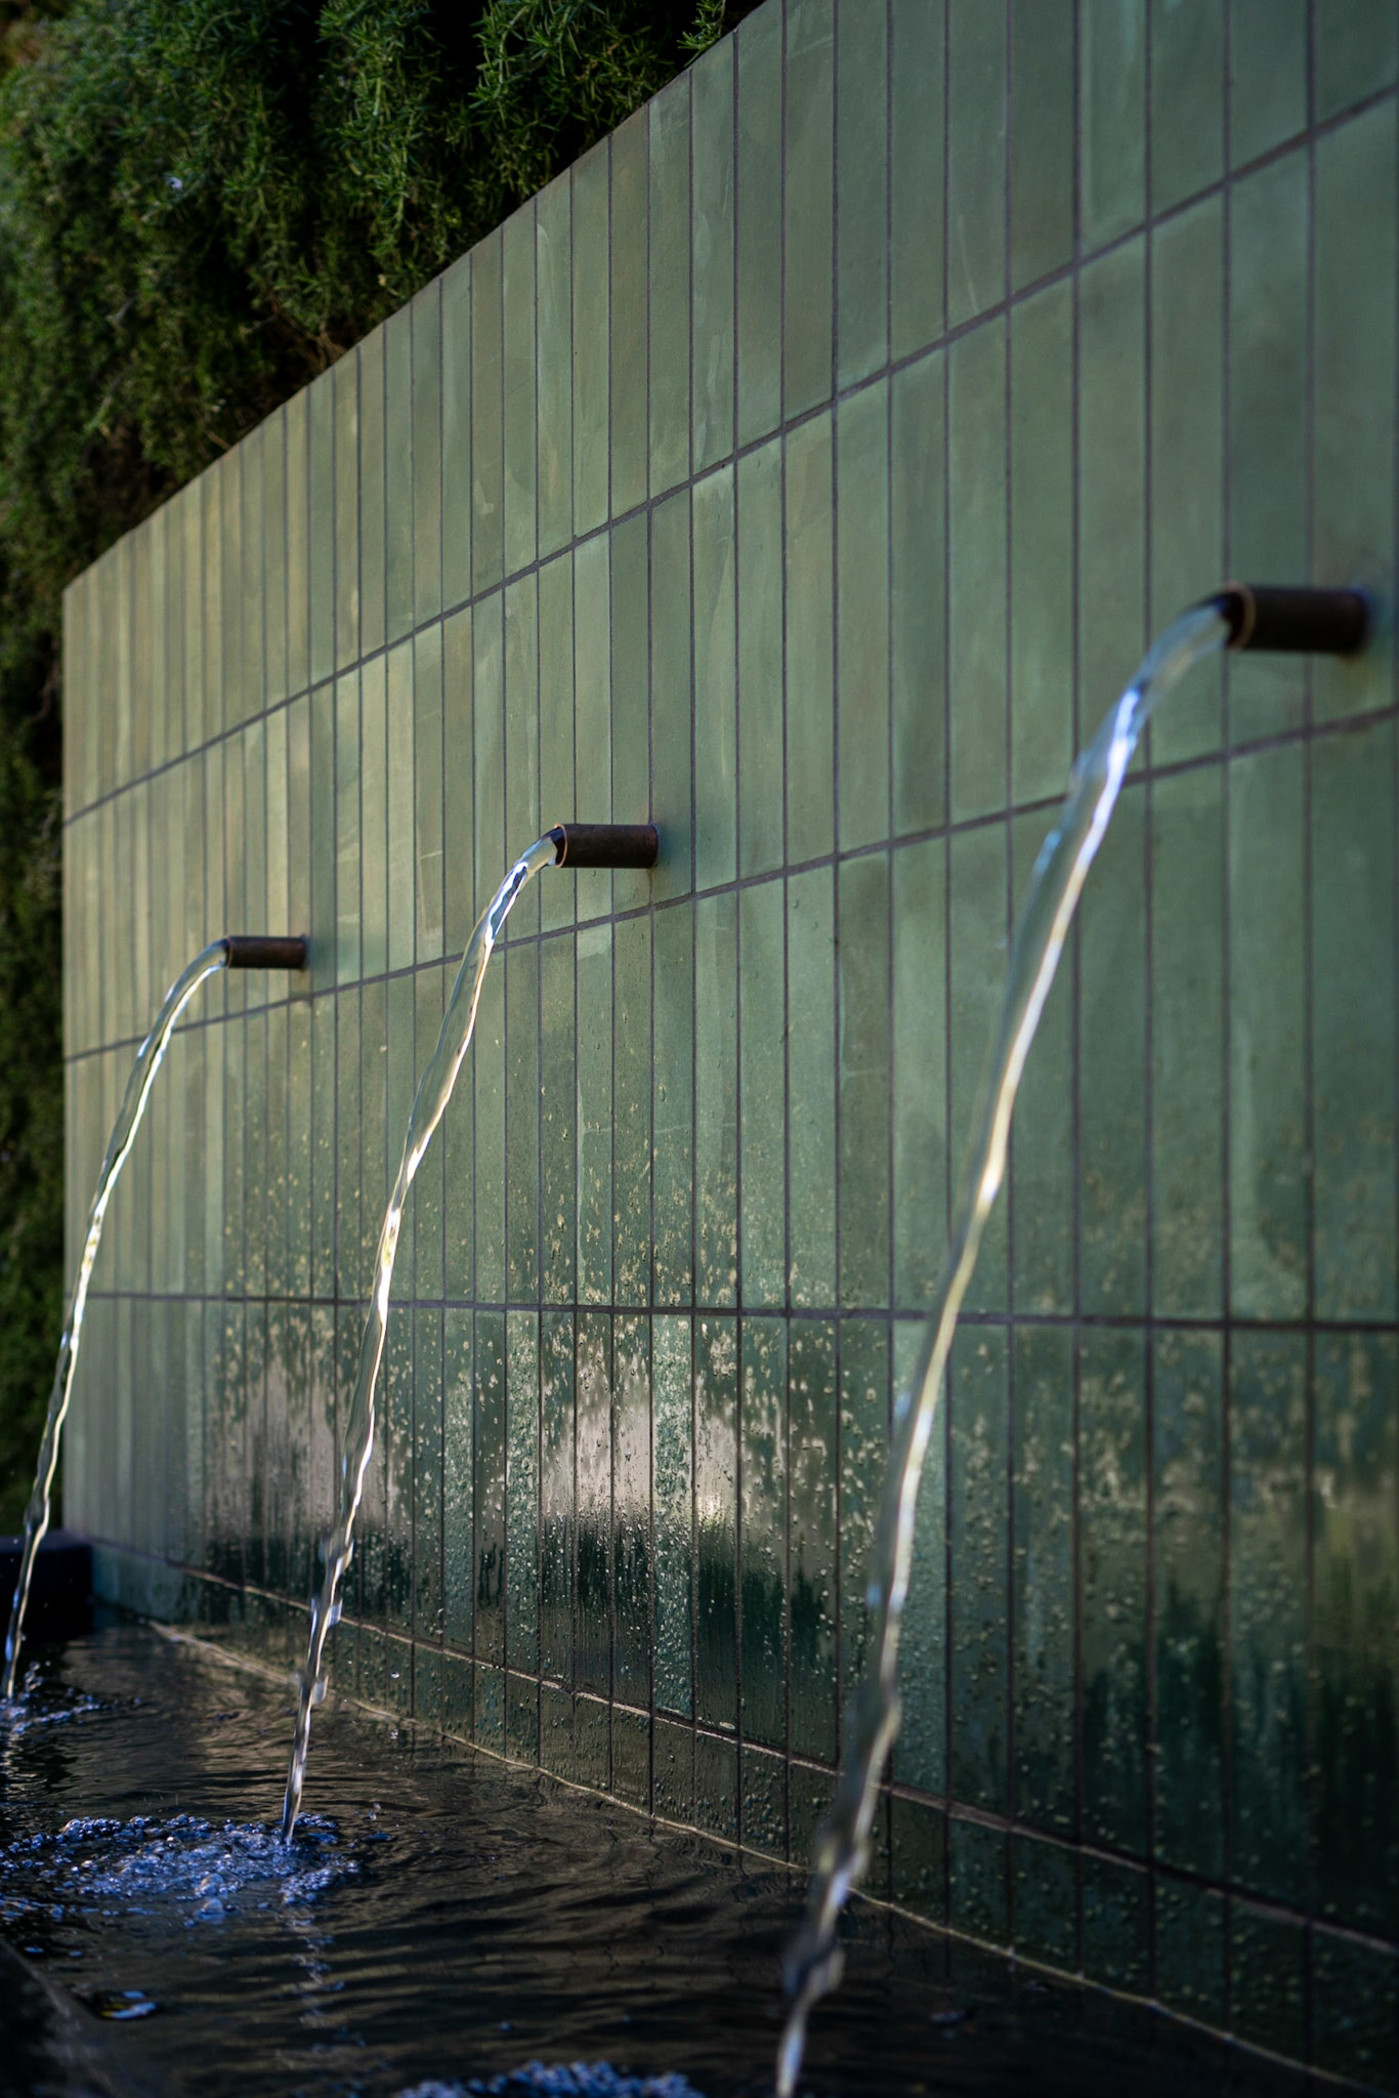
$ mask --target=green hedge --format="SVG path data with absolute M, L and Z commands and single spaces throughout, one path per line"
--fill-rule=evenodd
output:
M 62 586 L 111 543 L 659 87 L 754 3 L 747 0 L 490 0 L 485 6 L 400 0 L 0 0 L 0 1529 L 20 1520 L 52 1368 L 62 1304 L 62 1080 L 59 1023 L 59 619 Z

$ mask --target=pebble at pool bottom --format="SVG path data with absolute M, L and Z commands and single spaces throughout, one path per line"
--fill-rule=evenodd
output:
M 39 1652 L 23 1713 L 0 1722 L 0 1933 L 30 1967 L 0 1966 L 0 2032 L 27 2033 L 25 2056 L 0 2048 L 0 2093 L 35 2089 L 40 2055 L 52 2092 L 392 2094 L 487 2090 L 609 2098 L 730 2098 L 769 2091 L 780 2016 L 779 1952 L 800 1908 L 801 1882 L 516 1769 L 329 1704 L 321 1719 L 307 1820 L 289 1858 L 274 1841 L 288 1746 L 289 1695 L 268 1678 L 146 1628 L 119 1625 Z M 1298 2092 L 1306 2081 L 1138 2009 L 1059 1985 L 862 1904 L 847 1918 L 848 1978 L 816 2020 L 802 2088 L 816 2094 L 1017 2093 L 1016 2097 Z

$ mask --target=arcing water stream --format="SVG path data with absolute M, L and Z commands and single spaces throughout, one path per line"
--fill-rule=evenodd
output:
M 306 1659 L 297 1679 L 298 1711 L 281 1823 L 283 1841 L 291 1839 L 300 1809 L 313 1709 L 326 1693 L 323 1662 L 326 1639 L 340 1612 L 339 1590 L 353 1553 L 353 1532 L 375 1439 L 377 1378 L 385 1341 L 392 1278 L 406 1199 L 429 1143 L 448 1104 L 473 1034 L 483 981 L 492 952 L 511 909 L 529 880 L 542 868 L 559 863 L 562 847 L 559 831 L 541 836 L 514 864 L 475 927 L 464 954 L 435 1050 L 415 1096 L 399 1167 L 378 1240 L 370 1308 L 364 1332 L 341 1464 L 341 1503 L 338 1523 L 322 1549 L 321 1580 L 311 1602 L 311 1626 Z
M 141 1123 L 153 1085 L 181 1012 L 199 987 L 212 974 L 230 964 L 229 941 L 221 939 L 210 944 L 190 962 L 169 989 L 152 1028 L 139 1049 L 102 1164 L 78 1271 L 69 1300 L 32 1493 L 26 1512 L 23 1548 L 6 1639 L 4 1674 L 0 1692 L 6 1702 L 15 1698 L 20 1644 L 36 1556 L 50 1523 L 52 1489 L 80 1346 L 89 1285 L 100 1244 L 108 1204 Z
M 871 1664 L 848 1712 L 845 1754 L 832 1810 L 816 1839 L 806 1917 L 785 1961 L 791 2008 L 778 2054 L 778 2098 L 793 2098 L 811 2008 L 839 1981 L 842 1959 L 835 1935 L 841 1910 L 868 1861 L 869 1837 L 883 1769 L 899 1727 L 897 1662 L 912 1556 L 919 1485 L 958 1315 L 977 1260 L 984 1227 L 1003 1182 L 1013 1107 L 1021 1076 L 1088 873 L 1105 833 L 1143 727 L 1153 710 L 1198 661 L 1230 644 L 1236 630 L 1222 599 L 1187 610 L 1159 639 L 1079 760 L 1063 810 L 1040 851 L 1016 933 L 980 1114 L 966 1161 L 962 1191 L 943 1276 L 910 1382 L 895 1402 L 893 1438 L 867 1601 L 876 1618 Z

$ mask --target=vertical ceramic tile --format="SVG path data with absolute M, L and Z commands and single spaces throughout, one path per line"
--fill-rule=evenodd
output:
M 611 1570 L 612 1503 L 612 1367 L 611 1318 L 606 1312 L 579 1315 L 577 1344 L 575 1478 L 576 1506 L 576 1678 L 579 1687 L 604 1698 L 610 1694 L 612 1673 L 612 1593 Z
M 572 813 L 574 805 L 573 563 L 569 555 L 546 563 L 539 572 L 539 803 L 541 827 L 550 828 Z M 573 884 L 567 880 L 541 883 L 538 908 L 541 925 L 547 930 L 572 923 L 575 914 Z
M 945 66 L 947 29 L 945 0 L 893 0 L 890 29 L 889 247 L 890 353 L 897 360 L 934 341 L 944 327 L 945 137 Z
M 574 1320 L 568 1312 L 545 1313 L 541 1322 L 540 1424 L 540 1568 L 539 1575 L 540 1665 L 542 1673 L 570 1685 L 573 1679 L 574 1557 L 574 1461 L 575 1427 Z
M 947 273 L 949 326 L 957 326 L 1003 300 L 1006 286 L 1007 38 L 1005 6 L 977 0 L 949 0 L 948 19 Z
M 874 1621 L 867 1601 L 875 1574 L 873 1558 L 882 1484 L 886 1468 L 891 1396 L 890 1328 L 883 1320 L 858 1317 L 842 1321 L 839 1331 L 840 1450 L 839 1455 L 839 1681 L 842 1706 L 847 1706 L 869 1670 Z
M 577 940 L 577 1266 L 579 1299 L 584 1302 L 607 1303 L 613 1298 L 613 1171 L 612 1148 L 613 1104 L 612 1063 L 613 1035 L 613 928 L 604 922 L 579 933 Z
M 958 1798 L 1003 1813 L 1008 1804 L 1009 1663 L 1008 1614 L 1008 1366 L 1005 1333 L 992 1327 L 970 1327 L 960 1333 L 949 1362 L 948 1393 L 952 1441 L 950 1511 L 952 1782 Z
M 1312 452 L 1314 513 L 1311 521 L 1313 574 L 1320 583 L 1344 580 L 1384 592 L 1394 569 L 1393 490 L 1381 460 L 1394 441 L 1396 362 L 1396 115 L 1391 101 L 1320 139 L 1316 147 L 1312 308 L 1315 330 Z M 1389 705 L 1393 679 L 1393 639 L 1380 621 L 1380 629 L 1356 660 L 1318 659 L 1314 667 L 1314 712 L 1322 720 Z
M 787 849 L 790 861 L 802 862 L 830 852 L 834 842 L 834 702 L 832 429 L 828 416 L 802 424 L 786 441 L 784 468 L 785 526 L 785 765 Z
M 571 537 L 573 500 L 573 381 L 571 276 L 572 265 L 571 179 L 564 173 L 537 196 L 534 209 L 536 329 L 535 393 L 537 412 L 538 533 L 541 556 L 556 552 Z
M 895 1306 L 907 1310 L 927 1305 L 937 1281 L 946 1236 L 948 1195 L 945 969 L 928 960 L 941 955 L 946 925 L 946 864 L 942 841 L 904 846 L 892 855 L 890 907 L 892 916 L 892 1140 L 893 1162 L 892 1219 Z
M 839 1301 L 846 1306 L 879 1307 L 888 1304 L 890 1277 L 890 924 L 890 869 L 885 855 L 868 855 L 844 862 L 839 869 L 837 894 L 838 1104 Z
M 1151 1065 L 1152 1279 L 1153 1309 L 1168 1316 L 1219 1317 L 1223 1293 L 1225 1005 L 1224 954 L 1224 783 L 1218 768 L 1194 768 L 1154 781 L 1151 804 L 1151 923 L 1152 957 Z
M 1007 789 L 1006 362 L 1005 334 L 997 325 L 961 338 L 951 351 L 949 476 L 952 529 L 950 572 L 950 674 L 956 702 L 952 718 L 951 767 L 952 815 L 975 816 L 1004 805 Z
M 504 558 L 503 513 L 503 409 L 502 386 L 503 268 L 502 240 L 498 230 L 473 250 L 471 312 L 471 414 L 473 590 L 478 594 L 501 581 Z
M 610 539 L 603 534 L 576 547 L 574 561 L 575 814 L 584 821 L 609 821 L 612 816 L 612 765 L 610 683 Z M 583 871 L 574 877 L 574 908 L 578 919 L 595 917 L 612 909 L 612 876 L 604 871 Z
M 737 757 L 735 484 L 731 469 L 708 476 L 694 487 L 692 502 L 694 668 L 694 880 L 702 889 L 733 879 L 737 871 Z
M 506 1476 L 507 1528 L 507 1656 L 510 1667 L 535 1673 L 539 1666 L 539 1628 L 540 1356 L 538 1314 L 517 1309 L 506 1314 L 506 1411 L 507 1433 Z
M 413 1624 L 415 1639 L 435 1645 L 444 1634 L 443 1550 L 444 1398 L 443 1314 L 439 1309 L 417 1310 L 414 1321 L 415 1407 L 414 1411 Z M 419 1687 L 415 1696 L 415 1716 L 430 1721 L 435 1717 Z
M 542 1264 L 541 1286 L 544 1299 L 555 1304 L 573 1301 L 576 1284 L 576 1045 L 574 949 L 571 937 L 544 940 L 539 947 L 539 1198 Z
M 649 918 L 637 917 L 620 921 L 614 929 L 613 1137 L 614 1167 L 612 1196 L 614 1221 L 613 1266 L 615 1295 L 619 1303 L 644 1304 L 649 1296 L 651 1213 L 652 930 Z
M 834 1324 L 823 1320 L 801 1320 L 788 1326 L 788 1529 L 789 1751 L 795 1755 L 832 1760 L 836 1749 L 837 1706 L 838 1448 L 840 1399 Z
M 1231 1339 L 1229 1406 L 1229 1625 L 1230 1857 L 1234 1878 L 1255 1892 L 1303 1907 L 1307 1898 L 1307 1662 L 1306 1349 L 1302 1336 L 1236 1332 Z
M 1017 803 L 1057 796 L 1065 789 L 1074 750 L 1072 512 L 1072 385 L 1073 313 L 1071 288 L 1056 286 L 1017 306 L 1012 317 L 1010 343 L 1010 796 Z
M 652 1104 L 652 1217 L 651 1221 L 652 1297 L 657 1304 L 683 1304 L 693 1299 L 693 1260 L 695 1024 L 693 915 L 688 905 L 656 913 L 653 933 Z
M 1220 178 L 1224 165 L 1225 14 L 1210 0 L 1150 0 L 1151 67 L 1151 188 L 1153 211 L 1166 211 Z
M 783 1321 L 749 1319 L 743 1325 L 741 1343 L 739 1540 L 741 1727 L 745 1740 L 785 1747 L 787 1694 L 787 1532 L 786 1509 L 787 1451 L 787 1328 Z
M 410 718 L 403 731 L 413 740 L 413 841 L 416 926 L 413 948 L 419 963 L 440 958 L 444 950 L 443 638 L 441 625 L 434 624 L 413 637 Z M 396 675 L 391 657 L 390 679 Z
M 738 1281 L 737 1191 L 739 1081 L 737 1031 L 738 1003 L 736 898 L 729 892 L 700 900 L 694 917 L 694 1131 L 695 1289 L 698 1302 L 714 1307 L 734 1304 Z
M 1158 1333 L 1153 1352 L 1153 1535 L 1155 1684 L 1155 1848 L 1160 1861 L 1217 1881 L 1224 1863 L 1223 1736 L 1225 1695 L 1225 1418 L 1222 1344 L 1215 1334 Z
M 639 111 L 614 133 L 610 143 L 611 179 L 610 260 L 611 325 L 610 334 L 610 511 L 616 519 L 644 500 L 647 492 L 647 267 L 648 243 L 647 148 L 649 112 Z
M 1323 122 L 1350 105 L 1393 84 L 1399 67 L 1399 28 L 1393 7 L 1383 0 L 1318 0 L 1313 26 L 1315 118 Z
M 539 783 L 539 617 L 537 576 L 530 573 L 511 585 L 504 594 L 505 823 L 501 871 L 541 833 Z M 540 885 L 534 885 L 522 894 L 512 913 L 511 932 L 516 935 L 538 930 Z
M 465 948 L 476 916 L 474 865 L 475 793 L 474 646 L 472 614 L 468 609 L 443 622 L 443 687 L 444 940 L 447 953 L 460 954 Z
M 948 1043 L 950 1062 L 949 1102 L 954 1204 L 958 1200 L 963 1157 L 974 1134 L 974 1116 L 1000 1002 L 1007 915 L 1007 837 L 1000 826 L 975 828 L 953 834 L 949 860 Z M 1007 1209 L 1001 1203 L 988 1221 L 977 1268 L 966 1297 L 969 1310 L 999 1309 L 1006 1303 L 1008 1250 Z
M 612 1573 L 615 1602 L 613 1697 L 629 1705 L 649 1707 L 651 1700 L 651 1397 L 649 1320 L 637 1317 L 617 1320 L 615 1329 L 612 1425 Z
M 691 388 L 691 175 L 692 131 L 690 75 L 684 74 L 650 104 L 648 113 L 649 237 L 649 483 L 652 496 L 679 483 L 690 472 Z
M 1393 731 L 1387 722 L 1353 736 L 1322 739 L 1314 746 L 1311 819 L 1311 986 L 1313 1087 L 1313 1215 L 1316 1312 L 1323 1318 L 1393 1319 L 1395 1303 L 1395 1217 L 1394 774 Z
M 1312 1972 L 1313 2058 L 1321 2068 L 1360 2082 L 1392 2087 L 1397 2083 L 1393 2004 L 1399 1977 L 1397 1958 L 1391 1948 L 1368 1945 L 1317 1929 L 1312 1940 Z
M 645 821 L 648 810 L 667 838 L 663 858 L 653 874 L 619 870 L 612 878 L 613 909 L 634 909 L 657 897 L 686 891 L 690 885 L 691 777 L 691 623 L 689 504 L 683 491 L 652 512 L 649 588 L 647 519 L 640 514 L 614 529 L 611 544 L 611 640 L 610 655 L 611 807 L 617 820 Z
M 1044 1007 L 1021 1081 L 1011 1133 L 1011 1178 L 1007 1199 L 1011 1246 L 1011 1296 L 1017 1312 L 1066 1313 L 1073 1309 L 1075 1290 L 1073 1219 L 1076 1205 L 1074 1146 L 1075 1099 L 1072 971 L 1061 967 Z M 1012 878 L 1017 918 L 1024 908 L 1024 899 L 1046 832 L 1046 815 L 1037 812 L 1015 818 L 1012 829 Z
M 693 1535 L 694 1495 L 693 1442 L 694 1398 L 692 1321 L 687 1317 L 662 1316 L 652 1321 L 653 1430 L 652 1465 L 654 1640 L 653 1696 L 656 1708 L 690 1715 L 693 1709 Z
M 338 361 L 331 374 L 333 393 L 334 515 L 334 641 L 336 669 L 345 670 L 360 654 L 360 400 L 358 355 L 352 351 Z
M 476 1312 L 473 1357 L 474 1383 L 474 1486 L 475 1586 L 474 1649 L 477 1657 L 498 1664 L 505 1659 L 507 1405 L 506 1315 L 498 1310 Z
M 1080 1297 L 1084 1309 L 1118 1315 L 1135 1315 L 1145 1310 L 1147 1286 L 1147 1065 L 1145 937 L 1147 848 L 1144 795 L 1130 786 L 1120 800 L 1079 913 L 1079 1093 L 1078 1194 Z
M 1231 194 L 1229 309 L 1230 395 L 1228 443 L 1229 573 L 1280 581 L 1303 580 L 1307 562 L 1306 467 L 1307 154 L 1298 150 L 1237 183 Z M 1234 742 L 1277 733 L 1301 723 L 1304 701 L 1306 660 L 1259 656 L 1230 665 L 1230 728 Z
M 888 157 L 868 150 L 865 142 L 884 134 L 888 120 L 889 81 L 888 70 L 889 22 L 885 10 L 844 6 L 836 20 L 837 312 L 837 382 L 844 388 L 887 363 L 889 331 L 888 256 Z
M 1305 0 L 1234 0 L 1229 19 L 1228 137 L 1231 162 L 1235 168 L 1275 148 L 1303 128 L 1306 121 L 1309 11 Z
M 787 1131 L 788 1239 L 787 1284 L 793 1306 L 831 1305 L 837 1289 L 835 1228 L 829 1193 L 836 1176 L 835 1104 L 837 1047 L 830 1016 L 834 1010 L 835 968 L 834 883 L 829 869 L 819 868 L 792 878 L 787 885 Z
M 439 1129 L 418 1171 L 412 1198 L 416 1297 L 437 1301 L 444 1295 L 445 1149 Z M 414 1043 L 413 1082 L 415 1090 L 440 1038 L 445 1002 L 451 987 L 451 972 L 435 969 L 419 970 L 415 980 L 413 1032 Z M 406 1113 L 398 1136 L 406 1137 Z
M 838 558 L 837 569 L 837 744 L 839 841 L 843 850 L 884 839 L 889 833 L 889 519 L 888 392 L 881 384 L 866 388 L 841 405 L 837 423 L 836 457 Z
M 1299 1919 L 1276 1915 L 1238 1902 L 1231 1906 L 1229 1920 L 1230 2024 L 1242 2039 L 1294 2060 L 1303 2058 L 1307 2050 L 1307 1982 L 1308 1950 L 1304 1927 Z
M 307 395 L 309 493 L 307 523 L 309 586 L 309 676 L 313 685 L 332 675 L 336 667 L 336 563 L 335 388 L 347 385 L 330 370 L 311 386 Z M 206 710 L 206 727 L 213 729 L 217 718 Z M 207 542 L 209 518 L 206 510 L 206 565 L 210 554 Z
M 418 626 L 442 610 L 443 457 L 442 336 L 440 283 L 435 281 L 424 288 L 412 304 L 412 434 L 413 498 L 413 620 Z
M 1302 1316 L 1307 1300 L 1305 1145 L 1305 983 L 1303 862 L 1292 841 L 1301 837 L 1304 817 L 1303 759 L 1298 748 L 1284 746 L 1233 762 L 1228 781 L 1228 928 L 1230 967 L 1229 1064 L 1229 1248 L 1231 1308 L 1239 1315 L 1269 1318 Z
M 507 1156 L 506 1145 L 507 1094 L 506 1021 L 506 970 L 499 963 L 485 974 L 472 1047 L 473 1145 L 472 1153 L 475 1295 L 480 1302 L 500 1303 L 507 1295 L 506 1192 Z
M 383 328 L 384 412 L 384 549 L 385 639 L 394 642 L 410 630 L 414 616 L 414 447 L 415 429 L 412 342 L 412 308 L 408 306 L 389 318 Z M 494 324 L 498 333 L 499 313 L 497 304 Z M 499 365 L 496 357 L 497 397 Z
M 386 627 L 386 535 L 385 330 L 380 326 L 363 339 L 359 347 L 358 454 L 359 608 L 358 653 L 368 656 L 384 646 Z
M 940 353 L 897 373 L 891 385 L 890 648 L 892 733 L 891 752 L 892 817 L 895 835 L 926 829 L 944 820 L 947 805 L 946 754 L 946 366 Z
M 360 1124 L 360 998 L 357 988 L 339 992 L 335 1001 L 334 1051 L 335 1061 L 335 1089 L 333 1119 L 335 1154 L 334 1189 L 334 1295 L 353 1299 L 358 1297 L 362 1201 Z
M 319 990 L 338 979 L 338 900 L 335 887 L 339 864 L 339 803 L 335 773 L 338 740 L 337 689 L 328 682 L 310 696 L 310 881 L 309 908 L 305 921 L 310 937 L 309 975 L 313 989 Z
M 774 443 L 740 458 L 736 472 L 738 677 L 739 872 L 745 876 L 771 871 L 783 861 L 783 681 L 782 461 L 780 445 Z
M 1014 1389 L 1012 1519 L 1012 1572 L 1014 1783 L 1012 1806 L 1017 1816 L 1036 1825 L 1069 1833 L 1074 1828 L 1076 1744 L 1074 1723 L 1076 1621 L 1074 1471 L 1074 1368 L 1070 1333 L 1053 1327 L 1020 1328 L 1013 1342 Z
M 473 502 L 471 384 L 471 258 L 464 255 L 441 278 L 442 374 L 442 599 L 445 609 L 460 605 L 472 592 L 471 532 Z
M 572 419 L 574 532 L 582 535 L 606 520 L 609 510 L 609 416 L 610 148 L 604 141 L 577 163 L 573 171 L 572 308 Z
M 360 996 L 360 1084 L 359 1117 L 361 1156 L 361 1201 L 356 1296 L 367 1296 L 372 1286 L 375 1252 L 388 1189 L 388 1153 L 391 1140 L 388 1129 L 388 1061 L 389 986 L 382 980 L 365 984 Z
M 390 949 L 390 919 L 400 917 L 398 853 L 391 849 L 401 841 L 391 838 L 390 819 L 392 779 L 390 775 L 387 659 L 382 655 L 370 659 L 359 672 L 358 831 L 354 849 L 358 863 L 360 928 L 359 974 L 381 976 L 397 959 Z M 346 892 L 354 875 L 346 869 L 343 844 L 339 888 L 343 914 Z M 343 790 L 346 784 L 344 768 L 339 768 L 338 784 Z
M 737 79 L 736 299 L 737 441 L 747 446 L 776 427 L 782 413 L 783 271 L 783 184 L 781 128 L 771 118 L 782 101 L 783 13 L 778 7 L 760 9 L 741 24 L 736 35 Z
M 534 561 L 537 552 L 536 275 L 534 212 L 528 205 L 508 219 L 503 230 L 503 434 L 504 570 L 511 575 Z
M 1148 1624 L 1147 1443 L 1143 1396 L 1146 1372 L 1144 1344 L 1139 1330 L 1087 1328 L 1079 1340 L 1078 1492 L 1082 1830 L 1089 1841 L 1144 1858 L 1148 1827 Z
M 309 396 L 304 392 L 293 396 L 286 406 L 286 451 L 287 667 L 288 689 L 296 693 L 309 683 L 310 549 L 309 545 L 308 418 Z M 186 582 L 185 670 L 186 688 L 186 749 L 192 748 L 200 739 L 191 715 L 199 648 L 191 633 L 192 617 L 201 599 L 192 582 L 200 567 L 197 542 L 198 506 L 185 501 L 184 569 Z
M 736 41 L 727 37 L 701 57 L 690 70 L 692 109 L 691 175 L 691 449 L 695 471 L 702 471 L 732 450 L 734 429 L 735 142 L 734 131 Z
M 1089 253 L 1140 224 L 1145 208 L 1146 82 L 1147 74 L 1147 0 L 1098 0 L 1080 12 L 1080 214 L 1082 247 Z
M 1225 569 L 1220 493 L 1224 455 L 1224 211 L 1218 196 L 1207 198 L 1155 229 L 1151 254 L 1151 383 L 1150 596 L 1152 629 L 1158 633 L 1185 608 L 1216 590 Z M 1158 764 L 1217 749 L 1222 739 L 1221 672 L 1218 663 L 1199 664 L 1152 721 L 1152 753 Z M 1082 725 L 1086 737 L 1096 716 L 1097 698 Z
M 834 0 L 786 0 L 783 162 L 783 412 L 789 418 L 825 401 L 832 389 L 833 318 L 832 313 L 834 70 Z
M 442 1525 L 444 1578 L 443 1602 L 445 1638 L 449 1644 L 468 1652 L 473 1644 L 478 1573 L 475 1545 L 475 1373 L 474 1322 L 471 1310 L 449 1308 L 444 1312 Z
M 216 469 L 219 518 L 220 603 L 218 628 L 206 631 L 206 649 L 212 645 L 219 651 L 222 686 L 222 725 L 228 730 L 240 724 L 251 710 L 248 689 L 250 665 L 245 665 L 243 506 L 242 491 L 248 462 L 241 446 L 226 454 Z M 127 678 L 130 674 L 131 540 L 122 540 L 117 547 L 121 645 L 120 669 Z M 135 721 L 130 689 L 118 683 L 117 761 L 119 782 L 131 778 L 131 736 Z M 250 545 L 248 553 L 250 562 L 255 549 Z
M 1390 1335 L 1353 1333 L 1320 1335 L 1316 1344 L 1313 1602 L 1311 1743 L 1317 1777 L 1313 1807 L 1318 1909 L 1329 1920 L 1394 1939 L 1399 1881 L 1399 1826 L 1393 1781 L 1396 1699 L 1389 1612 L 1399 1573 L 1399 1548 L 1391 1482 L 1396 1461 L 1395 1348 Z
M 1075 28 L 1073 0 L 1011 0 L 1009 173 L 1010 191 L 1010 274 L 1014 290 L 1061 267 L 1072 258 L 1074 239 L 1074 78 Z
M 1079 295 L 1079 718 L 1084 736 L 1102 718 L 1133 672 L 1145 642 L 1144 561 L 1146 401 L 1145 394 L 1145 282 L 1143 242 L 1135 240 L 1119 246 L 1081 272 Z

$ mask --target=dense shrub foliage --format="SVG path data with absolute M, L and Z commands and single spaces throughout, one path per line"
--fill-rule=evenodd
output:
M 118 536 L 659 87 L 752 4 L 750 0 L 368 0 L 0 0 L 0 1528 L 19 1520 L 51 1373 L 62 1302 L 62 1081 L 59 1027 L 59 623 L 62 586 Z

